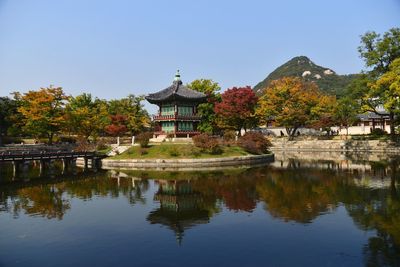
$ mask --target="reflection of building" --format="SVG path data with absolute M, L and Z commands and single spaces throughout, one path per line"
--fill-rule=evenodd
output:
M 153 116 L 153 119 L 156 125 L 155 128 L 155 136 L 164 135 L 169 133 L 174 135 L 176 137 L 189 137 L 199 133 L 197 130 L 197 126 L 201 118 L 197 113 L 197 105 L 205 101 L 206 99 L 206 95 L 202 93 L 190 89 L 183 85 L 178 70 L 172 85 L 161 91 L 146 96 L 146 99 L 151 103 L 159 106 L 159 110 L 157 115 Z
M 158 180 L 159 186 L 159 191 L 155 194 L 154 199 L 160 202 L 160 207 L 150 213 L 146 220 L 150 221 L 153 224 L 160 224 L 166 226 L 175 232 L 178 243 L 180 244 L 184 235 L 184 231 L 191 228 L 196 225 L 201 224 L 205 224 L 209 222 L 209 215 L 207 210 L 201 208 L 202 198 L 200 194 L 193 191 L 190 182 L 185 180 Z

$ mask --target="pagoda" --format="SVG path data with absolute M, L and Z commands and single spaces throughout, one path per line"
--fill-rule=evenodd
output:
M 165 89 L 155 93 L 145 96 L 146 100 L 152 104 L 155 104 L 159 106 L 158 114 L 153 116 L 153 120 L 156 124 L 154 133 L 155 137 L 162 135 L 173 134 L 174 137 L 190 137 L 199 134 L 197 126 L 201 119 L 201 118 L 197 113 L 197 106 L 201 103 L 205 102 L 207 97 L 206 95 L 200 92 L 192 90 L 184 86 L 180 78 L 179 70 L 178 70 L 173 81 L 172 85 Z

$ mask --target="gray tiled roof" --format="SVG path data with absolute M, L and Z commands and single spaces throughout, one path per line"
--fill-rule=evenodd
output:
M 188 88 L 182 84 L 182 81 L 178 80 L 179 81 L 174 81 L 172 85 L 167 88 L 156 93 L 150 94 L 145 97 L 150 103 L 155 104 L 161 102 L 179 100 L 183 100 L 195 102 L 204 102 L 208 96 L 202 93 Z
M 362 114 L 358 114 L 357 117 L 361 120 L 367 120 L 378 119 L 387 118 L 389 117 L 389 113 L 388 112 L 384 112 L 380 113 L 383 115 L 379 115 L 375 113 L 371 112 L 369 112 Z

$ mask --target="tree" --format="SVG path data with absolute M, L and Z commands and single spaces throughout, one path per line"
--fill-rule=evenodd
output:
M 22 116 L 23 130 L 37 137 L 44 136 L 48 137 L 48 143 L 52 144 L 54 135 L 60 132 L 60 131 L 65 124 L 65 109 L 64 111 L 65 103 L 69 98 L 64 93 L 61 87 L 51 87 L 41 89 L 37 91 L 30 91 L 22 95 L 19 93 L 15 93 L 14 96 L 17 101 L 20 101 L 21 105 L 18 109 Z
M 241 129 L 248 129 L 257 125 L 258 120 L 255 114 L 255 110 L 258 98 L 250 87 L 246 86 L 247 87 L 234 87 L 225 91 L 221 96 L 222 100 L 221 102 L 215 104 L 215 112 L 217 116 L 218 123 L 221 128 L 232 129 L 238 131 L 240 136 Z
M 0 146 L 4 145 L 3 144 L 3 136 L 7 135 L 8 131 L 8 130 L 12 125 L 12 120 L 13 116 L 17 111 L 17 102 L 7 97 L 0 97 Z
M 328 110 L 328 106 L 324 108 L 324 112 L 322 113 L 324 103 L 329 103 L 333 99 L 323 94 L 314 83 L 304 82 L 300 78 L 292 77 L 287 77 L 271 82 L 270 87 L 267 87 L 260 99 L 256 113 L 260 116 L 261 122 L 265 123 L 273 118 L 277 124 L 277 125 L 285 127 L 288 135 L 292 137 L 295 135 L 299 127 L 311 126 L 317 121 L 321 114 L 327 114 Z
M 217 83 L 209 79 L 197 79 L 188 84 L 188 88 L 201 92 L 207 95 L 207 102 L 202 104 L 198 105 L 197 110 L 198 114 L 202 117 L 202 119 L 197 128 L 199 130 L 204 133 L 215 134 L 218 130 L 217 120 L 216 115 L 214 110 L 215 104 L 221 100 L 221 96 L 219 92 L 221 88 Z
M 349 97 L 345 97 L 339 100 L 334 112 L 334 118 L 338 125 L 345 127 L 346 131 L 346 135 L 348 135 L 348 128 L 357 121 L 357 115 L 359 110 L 359 106 L 355 100 Z
M 370 72 L 374 77 L 378 77 L 389 70 L 389 66 L 395 59 L 400 57 L 400 28 L 392 28 L 382 36 L 373 31 L 365 33 L 361 38 L 361 44 L 358 48 L 361 57 L 364 59 L 366 67 L 372 68 Z
M 361 44 L 358 49 L 360 56 L 364 59 L 366 67 L 370 68 L 370 70 L 366 72 L 354 86 L 356 86 L 355 91 L 363 95 L 362 99 L 363 105 L 362 104 L 363 111 L 370 111 L 382 116 L 384 114 L 376 109 L 380 106 L 384 106 L 389 113 L 390 129 L 392 140 L 395 136 L 395 121 L 394 117 L 397 112 L 398 114 L 399 105 L 393 105 L 397 100 L 398 96 L 389 90 L 386 83 L 376 84 L 377 80 L 383 75 L 390 70 L 391 65 L 395 59 L 400 58 L 400 28 L 392 28 L 382 36 L 374 32 L 368 32 L 361 37 Z M 361 89 L 359 85 L 363 85 Z
M 310 126 L 316 129 L 321 129 L 325 131 L 330 132 L 332 126 L 336 125 L 335 116 L 335 111 L 337 104 L 336 97 L 334 96 L 322 94 L 320 91 L 320 98 L 316 106 L 311 108 L 311 113 Z
M 107 103 L 104 101 L 97 98 L 93 99 L 91 95 L 85 93 L 75 97 L 70 97 L 69 102 L 66 107 L 66 111 L 67 127 L 69 131 L 82 137 L 87 140 L 90 136 L 96 139 L 99 134 L 103 131 L 104 127 L 110 123 L 110 119 L 107 110 Z
M 109 101 L 109 114 L 114 115 L 122 115 L 126 117 L 126 126 L 128 131 L 130 131 L 131 135 L 135 135 L 140 132 L 144 130 L 144 128 L 150 124 L 150 116 L 144 108 L 142 102 L 145 98 L 142 96 L 138 96 L 130 95 L 126 98 L 124 98 L 117 100 L 113 100 Z
M 128 129 L 126 125 L 127 123 L 127 117 L 124 115 L 118 114 L 116 115 L 111 115 L 110 118 L 111 120 L 111 124 L 105 127 L 105 131 L 109 134 L 113 136 L 118 136 L 122 135 L 127 132 Z

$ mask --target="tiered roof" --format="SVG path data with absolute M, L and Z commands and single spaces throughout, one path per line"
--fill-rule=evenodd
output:
M 145 96 L 146 100 L 153 104 L 157 104 L 162 102 L 181 101 L 187 101 L 200 103 L 205 101 L 207 97 L 206 95 L 200 92 L 190 89 L 183 85 L 182 80 L 181 82 L 180 77 L 179 70 L 176 75 L 172 85 L 165 89 L 155 93 Z

